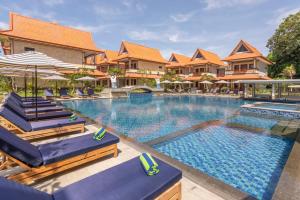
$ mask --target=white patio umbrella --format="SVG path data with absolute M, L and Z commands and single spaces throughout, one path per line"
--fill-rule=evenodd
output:
M 182 83 L 187 84 L 191 84 L 193 82 L 189 81 L 185 81 Z
M 62 61 L 56 59 L 39 52 L 30 51 L 24 53 L 1 56 L 0 57 L 0 67 L 17 67 L 34 68 L 35 78 L 35 93 L 36 115 L 36 121 L 38 117 L 37 106 L 37 97 L 38 93 L 37 84 L 38 73 L 37 72 L 38 68 L 49 69 L 77 69 L 79 68 L 71 64 L 62 62 Z
M 180 81 L 175 81 L 171 83 L 175 84 L 182 84 L 182 82 Z
M 240 80 L 236 80 L 238 81 L 234 81 L 233 83 L 240 83 Z
M 40 79 L 47 80 L 54 80 L 55 82 L 55 87 L 56 95 L 58 95 L 58 88 L 57 81 L 65 81 L 70 80 L 66 78 L 58 75 L 53 75 L 51 76 L 50 76 L 42 78 Z
M 98 79 L 89 76 L 85 76 L 77 79 L 74 80 L 81 81 L 82 81 L 82 86 L 83 84 L 83 82 L 86 81 L 95 81 L 95 87 L 96 85 L 96 80 Z
M 172 82 L 168 80 L 167 80 L 165 80 L 160 83 L 167 84 Z
M 202 81 L 199 83 L 206 84 L 214 84 L 212 82 L 208 81 L 204 80 L 206 81 Z
M 81 81 L 95 81 L 98 79 L 88 76 L 84 76 L 86 77 L 82 77 L 74 80 Z
M 215 82 L 218 84 L 228 84 L 229 82 L 224 80 L 220 80 L 220 81 Z

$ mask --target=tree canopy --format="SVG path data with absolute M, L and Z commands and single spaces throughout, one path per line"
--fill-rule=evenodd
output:
M 296 76 L 300 77 L 300 11 L 295 14 L 287 17 L 283 21 L 276 30 L 274 34 L 268 41 L 267 46 L 270 51 L 268 58 L 275 63 L 269 68 L 269 75 L 272 77 L 276 77 L 280 76 L 285 68 L 292 65 L 295 66 Z

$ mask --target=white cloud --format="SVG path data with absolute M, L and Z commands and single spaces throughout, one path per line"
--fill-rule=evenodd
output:
M 6 30 L 10 27 L 9 26 L 8 24 L 4 22 L 0 22 L 0 30 L 3 29 L 1 30 Z
M 100 5 L 99 6 L 95 6 L 93 7 L 96 14 L 102 16 L 100 17 L 109 18 L 114 16 L 118 16 L 122 14 L 123 13 L 119 8 L 115 7 Z
M 141 30 L 143 31 L 132 31 L 128 33 L 128 35 L 131 39 L 141 41 L 145 41 L 149 40 L 154 41 L 159 41 L 163 39 L 160 35 L 159 33 L 154 32 L 146 30 Z
M 122 0 L 122 2 L 121 3 L 126 7 L 129 9 L 132 9 L 133 8 L 140 12 L 144 11 L 146 9 L 146 5 L 144 3 L 143 4 L 141 0 Z
M 43 0 L 42 2 L 47 5 L 50 6 L 56 6 L 62 4 L 64 4 L 64 0 Z
M 168 49 L 161 49 L 160 51 L 163 57 L 167 60 L 169 60 L 170 57 L 172 53 L 176 53 L 181 54 L 183 53 L 179 50 L 177 49 L 166 48 Z
M 206 39 L 201 35 L 191 35 L 186 32 L 175 30 L 173 29 L 160 31 L 151 31 L 144 29 L 145 30 L 137 31 L 130 31 L 130 32 L 126 34 L 128 35 L 130 39 L 138 41 L 157 41 L 167 43 L 201 43 L 206 42 Z
M 296 7 L 298 8 L 290 8 L 292 9 L 286 8 L 282 8 L 278 10 L 274 11 L 274 17 L 266 23 L 269 25 L 277 26 L 286 18 L 290 15 L 294 14 L 300 11 L 300 7 Z
M 174 43 L 201 43 L 206 42 L 206 40 L 203 36 L 199 34 L 200 35 L 191 35 L 185 32 L 179 31 L 172 31 L 172 33 L 166 33 L 168 41 Z
M 232 7 L 242 5 L 249 5 L 258 4 L 266 0 L 203 0 L 203 1 L 206 5 L 206 9 L 208 10 L 221 8 L 228 7 Z
M 176 22 L 185 22 L 190 20 L 195 14 L 195 12 L 191 12 L 189 13 L 182 14 L 172 15 L 170 16 L 171 18 L 172 19 Z
M 116 26 L 115 24 L 109 24 L 93 25 L 79 24 L 75 24 L 65 23 L 66 25 L 67 26 L 75 28 L 81 30 L 94 33 L 98 33 L 100 32 L 104 33 L 104 32 L 106 33 L 111 32 L 112 28 Z

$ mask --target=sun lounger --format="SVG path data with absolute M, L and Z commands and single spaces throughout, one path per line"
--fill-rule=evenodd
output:
M 77 90 L 76 88 L 76 94 L 77 96 L 82 98 L 83 97 L 87 97 L 87 94 L 84 94 L 83 90 L 78 88 Z
M 22 108 L 26 114 L 34 113 L 36 112 L 36 108 L 25 108 L 20 105 L 18 101 L 12 98 L 7 98 L 5 101 L 9 103 L 12 103 L 19 106 L 19 107 L 23 107 Z M 49 112 L 58 111 L 62 111 L 64 107 L 60 106 L 51 106 L 49 107 L 39 107 L 37 108 L 38 112 Z
M 44 90 L 44 94 L 46 98 L 47 99 L 53 99 L 54 97 L 53 90 L 51 89 L 46 89 Z
M 10 168 L 12 163 L 19 166 L 26 171 L 7 176 L 9 179 L 28 184 L 40 179 L 62 172 L 81 165 L 98 159 L 99 158 L 113 154 L 115 158 L 118 154 L 117 145 L 119 138 L 107 132 L 105 136 L 101 141 L 93 140 L 93 134 L 89 134 L 50 143 L 42 144 L 38 146 L 35 146 L 29 142 L 22 139 L 11 133 L 0 126 L 0 151 L 4 156 L 6 161 L 8 161 L 4 167 Z
M 150 177 L 146 176 L 143 170 L 138 158 L 133 158 L 133 159 L 79 181 L 65 187 L 59 189 L 52 194 L 40 191 L 28 186 L 22 185 L 6 179 L 2 177 L 0 179 L 0 196 L 5 199 L 40 200 L 121 200 L 144 200 L 148 199 L 161 200 L 181 200 L 181 185 L 180 181 L 182 177 L 181 171 L 156 158 L 161 170 L 159 174 Z
M 60 98 L 65 98 L 66 99 L 70 98 L 70 95 L 68 93 L 68 89 L 66 88 L 62 88 L 59 90 L 60 96 Z
M 51 119 L 47 120 L 33 121 L 27 121 L 8 108 L 3 106 L 0 110 L 0 125 L 5 128 L 16 133 L 20 137 L 27 140 L 34 139 L 39 139 L 51 136 L 62 135 L 67 133 L 76 132 L 84 132 L 85 120 L 79 117 L 75 120 L 71 120 L 68 118 Z
M 39 107 L 47 107 L 56 106 L 56 104 L 47 100 L 42 100 L 37 102 L 37 103 L 34 101 L 22 101 L 14 96 L 13 95 L 9 95 L 7 98 L 7 99 L 11 99 L 18 103 L 21 106 L 25 108 L 32 108 L 36 107 L 36 105 Z
M 24 108 L 23 108 L 16 104 L 12 101 L 6 100 L 4 104 L 4 106 L 8 108 L 13 111 L 19 115 L 24 119 L 27 121 L 38 120 L 50 119 L 55 118 L 67 117 L 72 115 L 72 112 L 68 111 L 60 110 L 60 111 L 42 112 L 38 112 L 37 117 L 35 113 L 35 112 L 30 113 L 26 113 Z
M 95 97 L 98 95 L 95 94 L 93 89 L 89 88 L 87 90 L 87 95 L 90 97 Z
M 16 93 L 15 92 L 11 92 L 10 95 L 14 96 L 16 98 L 21 101 L 26 102 L 35 101 L 35 97 L 22 97 Z M 38 101 L 45 101 L 45 99 L 39 96 L 37 97 Z

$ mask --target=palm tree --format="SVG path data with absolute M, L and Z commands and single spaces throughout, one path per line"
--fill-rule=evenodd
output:
M 292 64 L 290 65 L 285 67 L 282 72 L 283 75 L 290 78 L 291 80 L 296 73 L 296 70 L 294 65 Z

